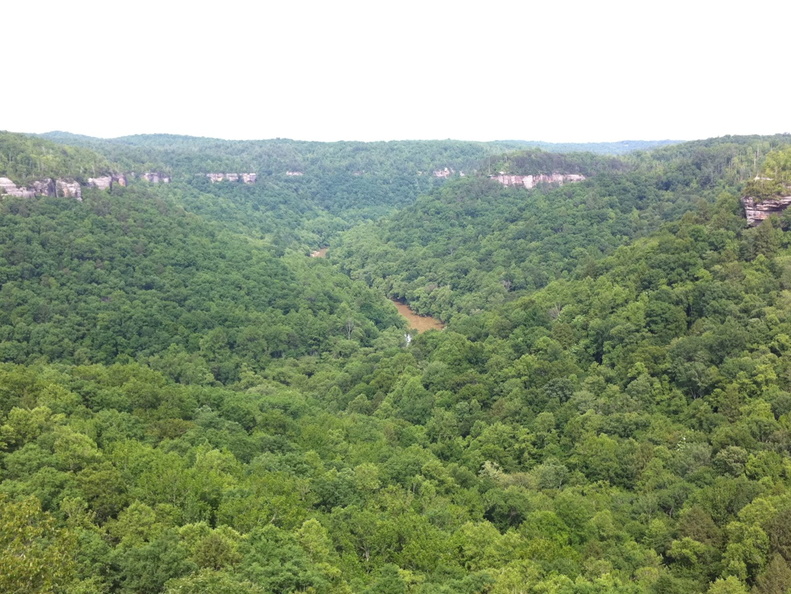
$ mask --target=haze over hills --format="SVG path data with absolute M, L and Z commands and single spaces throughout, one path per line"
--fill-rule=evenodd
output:
M 546 151 L 563 153 L 568 152 L 591 152 L 601 154 L 607 154 L 618 155 L 640 150 L 648 150 L 662 146 L 680 144 L 685 141 L 669 140 L 646 141 L 642 140 L 627 140 L 612 142 L 563 143 L 534 141 L 512 140 L 514 141 L 500 141 L 509 144 L 521 145 L 527 148 L 539 148 Z
M 0 132 L 0 177 L 31 193 L 0 196 L 0 591 L 110 593 L 276 592 L 373 593 L 782 593 L 791 591 L 791 245 L 791 215 L 781 210 L 751 228 L 740 198 L 768 205 L 791 185 L 791 135 L 727 137 L 684 143 L 621 143 L 537 148 L 526 142 L 405 141 L 374 143 L 316 143 L 285 140 L 235 141 L 162 135 L 99 139 L 61 133 L 33 136 Z M 446 322 L 445 330 L 415 333 L 399 315 L 389 297 Z M 81 199 L 57 192 L 57 180 L 78 185 Z M 327 258 L 307 257 L 319 247 L 328 247 Z
M 262 172 L 274 173 L 284 169 L 296 171 L 333 168 L 371 174 L 387 174 L 393 168 L 399 171 L 429 171 L 438 167 L 448 167 L 457 171 L 473 168 L 484 156 L 533 147 L 555 152 L 584 151 L 605 154 L 620 154 L 636 150 L 643 150 L 675 143 L 675 141 L 627 141 L 612 143 L 557 144 L 540 142 L 514 141 L 472 142 L 468 141 L 442 140 L 363 142 L 344 141 L 338 142 L 312 142 L 283 139 L 239 141 L 163 134 L 126 136 L 112 139 L 101 139 L 61 132 L 51 132 L 39 136 L 64 144 L 84 146 L 109 155 L 115 155 L 117 160 L 136 154 L 132 148 L 145 148 L 149 154 L 157 154 L 166 166 L 188 173 L 203 173 L 209 165 L 225 164 L 225 169 L 234 171 L 247 167 Z M 221 155 L 225 158 L 218 163 L 217 158 Z

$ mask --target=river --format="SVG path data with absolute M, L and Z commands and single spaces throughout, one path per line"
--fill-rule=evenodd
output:
M 391 299 L 396 306 L 401 316 L 405 318 L 411 327 L 419 332 L 423 332 L 429 330 L 443 330 L 444 324 L 439 320 L 430 316 L 422 316 L 415 313 L 407 304 Z
M 423 332 L 429 330 L 443 330 L 444 324 L 439 320 L 430 316 L 424 316 L 416 314 L 407 304 L 397 300 L 391 299 L 397 308 L 400 315 L 407 320 L 409 326 L 419 332 Z M 321 258 L 325 258 L 329 248 L 325 247 L 310 253 L 310 257 Z

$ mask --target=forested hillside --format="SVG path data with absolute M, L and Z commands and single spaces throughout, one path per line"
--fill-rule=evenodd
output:
M 62 133 L 50 133 L 42 136 L 54 142 L 86 147 L 110 160 L 123 170 L 131 172 L 158 171 L 173 177 L 177 190 L 158 189 L 157 192 L 174 193 L 187 209 L 233 226 L 234 230 L 288 247 L 324 246 L 340 232 L 363 220 L 373 220 L 414 202 L 419 195 L 443 184 L 447 178 L 474 172 L 486 156 L 518 148 L 519 144 L 451 141 L 336 142 L 327 143 L 286 140 L 235 141 L 167 135 L 140 135 L 107 140 Z M 248 172 L 257 174 L 256 182 L 248 187 L 236 182 L 209 183 L 206 173 Z
M 647 142 L 599 143 L 564 145 L 518 141 L 477 142 L 452 140 L 368 142 L 345 141 L 325 143 L 283 139 L 248 141 L 238 141 L 159 134 L 130 136 L 111 139 L 102 139 L 59 132 L 40 135 L 50 140 L 72 146 L 83 146 L 95 150 L 131 167 L 155 156 L 161 164 L 182 175 L 206 173 L 212 171 L 254 171 L 263 175 L 276 175 L 288 171 L 298 171 L 307 174 L 341 172 L 387 176 L 407 174 L 428 174 L 445 167 L 472 172 L 488 156 L 535 147 L 551 153 L 578 151 L 615 155 L 666 145 L 669 141 Z
M 643 150 L 649 150 L 668 145 L 679 144 L 683 141 L 666 140 L 656 141 L 628 141 L 577 143 L 555 143 L 539 141 L 507 141 L 525 148 L 536 148 L 555 153 L 588 152 L 603 155 L 621 155 Z
M 519 143 L 509 142 L 419 141 L 361 142 L 347 141 L 328 143 L 282 139 L 251 141 L 238 141 L 170 135 L 140 135 L 109 139 L 101 139 L 54 132 L 42 136 L 53 141 L 70 145 L 83 146 L 109 156 L 114 160 L 131 166 L 154 156 L 171 171 L 186 176 L 199 175 L 215 171 L 253 171 L 261 175 L 281 175 L 288 171 L 311 175 L 343 172 L 378 176 L 409 175 L 430 175 L 435 170 L 447 167 L 457 170 L 476 168 L 485 156 L 522 148 Z
M 746 182 L 759 172 L 759 165 L 773 148 L 791 145 L 791 136 L 763 137 L 737 137 L 685 144 L 624 158 L 604 158 L 585 153 L 566 156 L 530 151 L 488 159 L 492 170 L 524 174 L 564 171 L 590 176 L 586 181 L 557 188 L 507 188 L 487 179 L 467 179 L 439 189 L 389 218 L 351 230 L 334 243 L 332 257 L 355 278 L 362 278 L 388 295 L 408 301 L 417 311 L 450 320 L 458 313 L 474 313 L 508 300 L 526 290 L 538 289 L 553 279 L 588 273 L 602 256 L 610 254 L 616 248 L 657 229 L 664 221 L 677 220 L 686 212 L 712 204 L 724 196 L 736 196 Z
M 211 367 L 218 382 L 238 378 L 242 363 L 238 352 L 250 353 L 243 361 L 255 371 L 271 357 L 290 357 L 332 350 L 341 341 L 353 338 L 361 344 L 370 344 L 382 329 L 399 324 L 399 319 L 381 296 L 337 273 L 300 258 L 277 258 L 269 247 L 236 236 L 148 193 L 146 187 L 118 188 L 111 196 L 98 190 L 86 195 L 83 203 L 65 199 L 7 200 L 0 204 L 1 286 L 0 295 L 0 359 L 26 363 L 43 357 L 52 361 L 110 363 L 124 357 L 153 358 L 160 367 L 194 353 L 190 360 L 205 374 Z M 345 331 L 349 323 L 356 327 L 353 333 Z
M 102 175 L 113 171 L 113 165 L 105 158 L 93 151 L 73 146 L 61 146 L 49 141 L 25 135 L 0 132 L 0 176 L 9 177 L 21 185 L 36 179 L 66 177 L 85 177 Z
M 746 182 L 779 160 L 788 137 L 719 139 L 618 158 L 570 155 L 567 162 L 588 166 L 585 182 L 529 190 L 502 186 L 484 174 L 448 182 L 397 213 L 351 230 L 330 244 L 331 259 L 308 258 L 300 247 L 317 209 L 297 209 L 270 186 L 174 184 L 87 189 L 82 202 L 50 198 L 0 198 L 0 592 L 109 593 L 291 592 L 396 594 L 627 593 L 786 594 L 791 588 L 791 315 L 791 213 L 747 228 L 738 198 Z M 385 292 L 448 319 L 448 328 L 405 338 L 405 330 Z M 358 201 L 332 175 L 316 180 L 353 209 Z M 529 165 L 549 157 L 530 151 L 491 162 Z M 266 219 L 246 215 L 277 201 Z M 279 239 L 269 228 L 283 216 Z

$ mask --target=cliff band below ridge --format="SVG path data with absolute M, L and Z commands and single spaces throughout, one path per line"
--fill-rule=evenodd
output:
M 791 203 L 791 195 L 786 196 L 780 196 L 769 199 L 758 200 L 753 197 L 747 196 L 740 198 L 745 211 L 745 216 L 750 226 L 755 226 L 771 215 L 782 213 Z
M 74 198 L 82 201 L 82 187 L 86 186 L 106 190 L 112 189 L 113 185 L 126 186 L 128 177 L 135 177 L 134 173 L 128 174 L 110 174 L 94 178 L 88 178 L 86 184 L 82 184 L 73 178 L 62 178 L 55 179 L 47 178 L 30 182 L 29 186 L 18 186 L 14 181 L 7 177 L 0 177 L 0 196 L 4 195 L 23 198 L 32 198 L 38 196 Z M 170 177 L 160 173 L 148 172 L 140 175 L 140 178 L 151 183 L 170 183 Z
M 544 174 L 534 175 L 512 175 L 501 173 L 499 175 L 491 176 L 491 178 L 506 186 L 517 186 L 521 185 L 530 190 L 540 184 L 554 184 L 563 185 L 564 183 L 584 181 L 586 176 L 578 174 L 567 174 L 555 173 L 548 175 Z

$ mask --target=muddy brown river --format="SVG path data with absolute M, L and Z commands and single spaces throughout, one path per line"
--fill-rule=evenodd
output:
M 409 326 L 419 332 L 423 332 L 429 330 L 443 330 L 444 324 L 439 320 L 430 316 L 424 316 L 416 314 L 407 304 L 391 298 L 401 316 L 405 318 L 409 324 Z M 310 253 L 310 257 L 321 258 L 325 258 L 329 248 L 325 247 Z
M 411 327 L 419 332 L 423 332 L 429 330 L 443 330 L 444 324 L 439 320 L 430 316 L 422 316 L 415 313 L 407 304 L 391 299 L 396 306 L 401 316 L 405 318 Z

